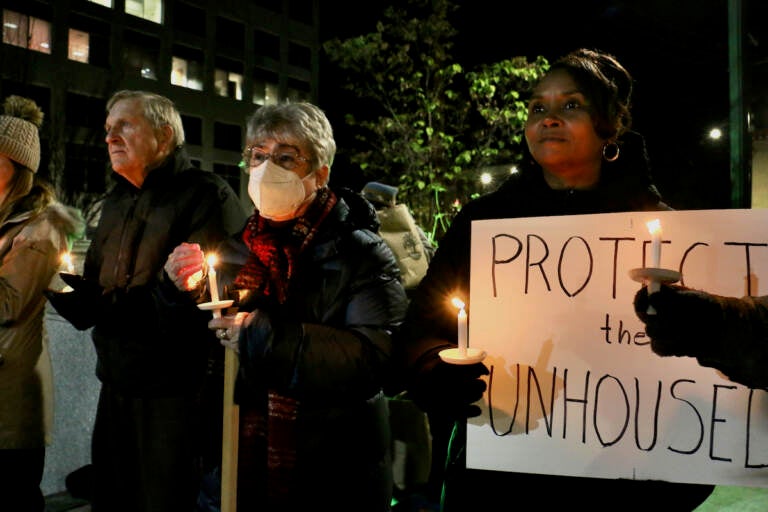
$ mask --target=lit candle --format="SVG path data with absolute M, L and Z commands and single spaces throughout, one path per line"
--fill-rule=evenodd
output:
M 652 238 L 651 249 L 651 268 L 660 268 L 661 248 L 661 240 L 662 232 L 659 219 L 655 219 L 646 223 Z
M 217 259 L 215 255 L 211 255 L 207 257 L 208 271 L 208 277 L 209 291 L 212 303 L 216 303 L 219 302 L 219 294 L 215 266 Z M 220 309 L 213 309 L 213 315 L 216 319 L 222 315 Z
M 660 268 L 661 248 L 661 235 L 662 231 L 659 219 L 655 219 L 646 223 L 646 224 L 652 237 L 651 252 L 651 268 L 655 269 Z M 648 280 L 647 286 L 648 288 L 648 294 L 657 293 L 660 289 L 660 284 L 659 280 L 652 277 Z M 650 304 L 646 312 L 649 314 L 656 314 L 655 310 Z
M 66 267 L 67 272 L 71 274 L 74 274 L 74 267 L 71 255 L 69 252 L 66 252 L 62 254 L 61 259 L 62 263 L 67 266 Z
M 459 298 L 454 298 L 452 301 L 453 305 L 459 309 L 457 318 L 458 340 L 458 348 L 460 357 L 466 357 L 467 353 L 468 323 L 467 314 L 465 310 L 465 304 Z
M 217 260 L 216 255 L 211 255 L 207 257 L 208 271 L 209 291 L 211 298 L 211 302 L 219 302 L 219 296 L 217 280 L 217 276 L 216 272 L 215 267 Z

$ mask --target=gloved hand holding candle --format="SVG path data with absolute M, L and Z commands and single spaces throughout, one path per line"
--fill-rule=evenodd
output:
M 768 372 L 764 371 L 768 363 L 768 297 L 726 297 L 677 285 L 662 284 L 658 292 L 649 294 L 647 287 L 642 287 L 634 297 L 634 309 L 639 319 L 644 322 L 646 334 L 650 338 L 652 351 L 661 356 L 686 356 L 695 357 L 700 365 L 718 369 L 731 380 L 751 387 L 768 388 Z M 649 305 L 657 312 L 649 316 L 647 312 Z

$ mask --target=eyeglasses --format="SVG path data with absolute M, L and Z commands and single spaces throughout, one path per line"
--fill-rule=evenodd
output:
M 273 153 L 267 153 L 256 147 L 247 147 L 243 153 L 243 161 L 245 164 L 245 172 L 248 173 L 252 167 L 256 167 L 264 163 L 267 159 L 271 159 L 274 163 L 286 170 L 292 170 L 301 164 L 299 162 L 308 162 L 311 160 L 299 155 L 296 151 L 284 149 Z

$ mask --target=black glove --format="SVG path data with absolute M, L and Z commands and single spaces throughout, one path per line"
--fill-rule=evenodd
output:
M 103 289 L 98 283 L 84 279 L 79 275 L 60 273 L 61 279 L 74 290 L 70 292 L 58 292 L 49 289 L 43 292 L 55 310 L 78 330 L 84 330 L 93 326 L 100 315 L 103 293 Z
M 91 294 L 96 294 L 101 295 L 104 289 L 96 282 L 92 280 L 87 280 L 81 275 L 61 272 L 59 275 L 63 282 L 68 285 L 74 290 L 80 292 Z
M 464 419 L 481 415 L 481 408 L 473 403 L 482 398 L 487 385 L 480 377 L 489 374 L 487 367 L 481 363 L 466 365 L 451 364 L 439 360 L 436 364 L 432 364 L 417 374 L 408 389 L 408 396 L 423 410 L 428 413 L 433 412 L 456 419 Z
M 662 285 L 659 292 L 649 295 L 645 286 L 636 293 L 634 304 L 635 311 L 640 320 L 645 323 L 645 332 L 650 339 L 653 352 L 661 356 L 684 356 L 699 357 L 708 355 L 712 350 L 712 345 L 722 336 L 723 322 L 723 307 L 720 297 L 704 292 L 677 285 Z M 656 314 L 648 314 L 647 310 L 650 305 L 656 310 Z

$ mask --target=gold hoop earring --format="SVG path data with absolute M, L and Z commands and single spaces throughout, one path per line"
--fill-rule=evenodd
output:
M 620 153 L 620 148 L 616 142 L 607 142 L 602 148 L 602 155 L 603 159 L 607 162 L 612 162 L 616 161 L 619 157 Z

